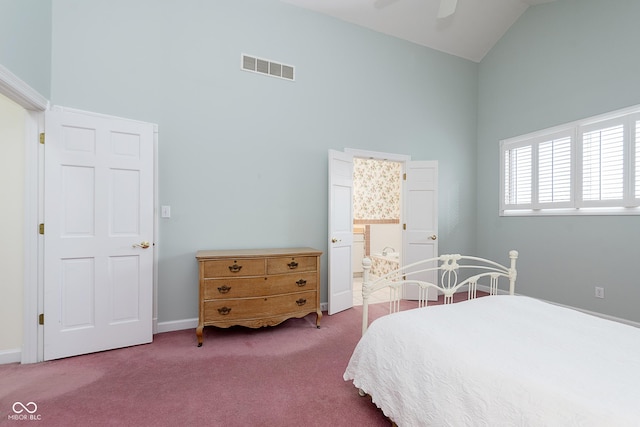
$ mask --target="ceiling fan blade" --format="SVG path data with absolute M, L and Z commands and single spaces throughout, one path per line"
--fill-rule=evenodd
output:
M 437 17 L 440 19 L 446 18 L 450 16 L 455 12 L 457 4 L 457 0 L 441 0 L 439 9 Z

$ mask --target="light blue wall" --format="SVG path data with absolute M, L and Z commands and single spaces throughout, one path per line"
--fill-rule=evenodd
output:
M 171 204 L 173 217 L 161 222 L 159 296 L 160 322 L 196 317 L 197 282 L 194 252 L 199 249 L 310 245 L 326 251 L 327 196 L 326 149 L 348 147 L 413 155 L 413 159 L 440 160 L 440 252 L 472 252 L 499 260 L 508 249 L 521 251 L 519 289 L 523 293 L 640 322 L 635 302 L 640 296 L 638 273 L 640 222 L 639 217 L 582 217 L 498 218 L 498 140 L 640 103 L 637 78 L 640 74 L 640 58 L 637 54 L 639 2 L 635 0 L 562 0 L 530 8 L 479 65 L 365 30 L 271 0 L 164 0 L 108 1 L 48 0 L 0 0 L 0 63 L 57 104 L 154 122 L 160 126 L 160 204 Z M 297 81 L 292 83 L 239 71 L 240 52 L 296 65 Z M 605 300 L 593 298 L 595 285 L 606 287 Z M 326 255 L 323 259 L 323 301 L 326 297 Z
M 197 269 L 194 252 L 204 249 L 310 246 L 327 251 L 327 149 L 354 148 L 411 155 L 414 160 L 438 160 L 440 165 L 440 252 L 468 252 L 475 249 L 475 172 L 476 162 L 477 64 L 379 34 L 273 0 L 53 0 L 52 103 L 152 122 L 159 124 L 159 204 L 172 206 L 172 218 L 161 220 L 159 250 L 159 322 L 197 317 Z M 241 52 L 296 66 L 295 83 L 240 71 Z M 322 301 L 326 301 L 327 255 L 322 258 Z
M 51 69 L 51 0 L 0 0 L 0 63 L 45 97 L 49 99 L 50 93 Z
M 636 321 L 640 321 L 640 248 L 640 216 L 625 216 L 507 218 L 498 216 L 499 164 L 499 140 L 633 105 L 640 104 L 640 55 L 638 55 L 640 3 L 636 0 L 559 0 L 554 2 L 530 8 L 504 36 L 481 63 L 479 69 L 478 137 L 478 200 L 477 239 L 479 253 L 489 257 L 500 257 L 510 248 L 518 249 L 521 253 L 518 290 L 524 294 Z M 594 286 L 605 286 L 605 300 L 594 298 Z
M 326 149 L 347 147 L 410 154 L 415 159 L 440 161 L 440 252 L 476 252 L 500 260 L 513 247 L 521 252 L 519 290 L 523 293 L 640 322 L 635 302 L 640 296 L 638 273 L 640 217 L 581 217 L 499 218 L 498 213 L 498 140 L 640 103 L 637 78 L 640 74 L 640 58 L 637 54 L 639 2 L 635 0 L 562 0 L 530 8 L 479 65 L 365 30 L 271 0 L 164 0 L 108 1 L 48 0 L 0 0 L 0 63 L 57 104 L 159 123 L 160 133 L 160 204 L 172 205 L 173 218 L 162 220 L 160 238 L 160 322 L 196 317 L 197 282 L 194 252 L 199 249 L 307 245 L 326 250 Z M 296 65 L 297 82 L 291 83 L 239 71 L 241 52 Z M 595 285 L 606 287 L 605 300 L 593 298 Z M 323 301 L 326 297 L 326 255 L 323 259 Z

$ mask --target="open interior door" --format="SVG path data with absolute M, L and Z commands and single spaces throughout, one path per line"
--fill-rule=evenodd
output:
M 329 174 L 328 251 L 328 315 L 353 307 L 353 274 L 352 257 L 353 235 L 353 154 L 329 150 Z
M 403 197 L 404 205 L 403 214 L 404 218 L 403 225 L 403 265 L 408 265 L 423 260 L 438 257 L 438 161 L 407 161 L 405 171 L 405 182 L 403 188 Z M 408 299 L 418 299 L 418 287 L 414 285 L 405 285 L 403 298 Z M 417 279 L 437 284 L 437 275 L 433 272 L 426 272 L 411 276 Z M 437 299 L 436 289 L 430 288 L 428 296 L 429 301 Z
M 153 305 L 154 175 L 154 128 L 152 124 L 66 109 L 56 108 L 45 115 L 44 272 L 44 359 L 48 360 L 150 342 L 152 338 Z

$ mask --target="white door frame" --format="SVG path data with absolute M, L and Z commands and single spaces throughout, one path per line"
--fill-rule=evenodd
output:
M 33 363 L 43 359 L 38 357 L 40 328 L 37 323 L 40 306 L 39 296 L 41 265 L 41 259 L 40 255 L 41 243 L 36 225 L 40 218 L 40 198 L 42 187 L 39 176 L 40 156 L 40 148 L 36 142 L 40 131 L 44 123 L 44 112 L 49 108 L 49 101 L 35 90 L 0 64 L 0 93 L 24 108 L 27 112 L 25 123 L 25 182 L 24 211 L 25 217 L 23 234 L 24 246 L 23 303 L 23 337 L 21 363 Z
M 388 153 L 382 152 L 363 150 L 357 149 L 345 148 L 343 152 L 352 153 L 354 157 L 363 158 L 367 158 L 381 160 L 385 160 L 399 162 L 403 163 L 411 160 L 411 156 L 409 155 Z
M 21 363 L 36 363 L 44 360 L 43 345 L 43 328 L 37 323 L 38 315 L 43 312 L 43 300 L 44 284 L 42 280 L 43 272 L 43 251 L 42 238 L 38 231 L 37 224 L 43 221 L 43 186 L 41 145 L 37 143 L 40 134 L 44 129 L 44 112 L 50 108 L 50 101 L 6 68 L 0 64 L 0 93 L 24 108 L 27 113 L 25 123 L 25 186 L 24 209 L 25 217 L 23 234 L 24 238 L 23 313 L 23 335 Z M 154 232 L 153 241 L 157 248 L 159 239 L 157 202 L 158 198 L 158 127 L 154 124 Z M 157 250 L 155 250 L 153 264 L 153 334 L 157 333 Z

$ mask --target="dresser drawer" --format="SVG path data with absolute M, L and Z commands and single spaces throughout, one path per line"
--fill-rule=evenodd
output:
M 285 314 L 303 311 L 307 313 L 314 310 L 316 306 L 316 298 L 317 296 L 315 291 L 306 291 L 308 292 L 295 293 L 271 298 L 271 304 L 272 302 L 271 310 L 272 314 Z
M 218 299 L 243 298 L 261 296 L 267 296 L 311 290 L 317 290 L 317 275 L 313 272 L 308 273 L 292 274 L 257 277 L 253 278 L 240 278 L 204 279 L 204 300 Z
M 204 323 L 227 322 L 267 317 L 277 315 L 307 311 L 309 306 L 315 306 L 316 296 L 316 292 L 306 292 L 268 297 L 247 298 L 220 300 L 204 301 Z
M 255 276 L 265 274 L 265 259 L 230 259 L 218 260 L 209 260 L 203 261 L 204 265 L 204 278 L 219 277 Z
M 285 257 L 271 258 L 267 259 L 267 274 L 279 274 L 291 272 L 310 271 L 316 271 L 317 267 L 317 257 L 305 256 L 301 256 L 297 257 Z
M 267 281 L 265 276 L 260 277 L 244 278 L 204 279 L 204 300 L 220 299 L 239 298 L 253 297 L 263 295 L 267 289 L 266 283 Z
M 317 280 L 317 274 L 314 272 L 302 272 L 304 273 L 290 274 L 285 274 L 269 276 L 267 282 L 270 289 L 274 294 L 300 292 L 317 290 L 318 285 Z

